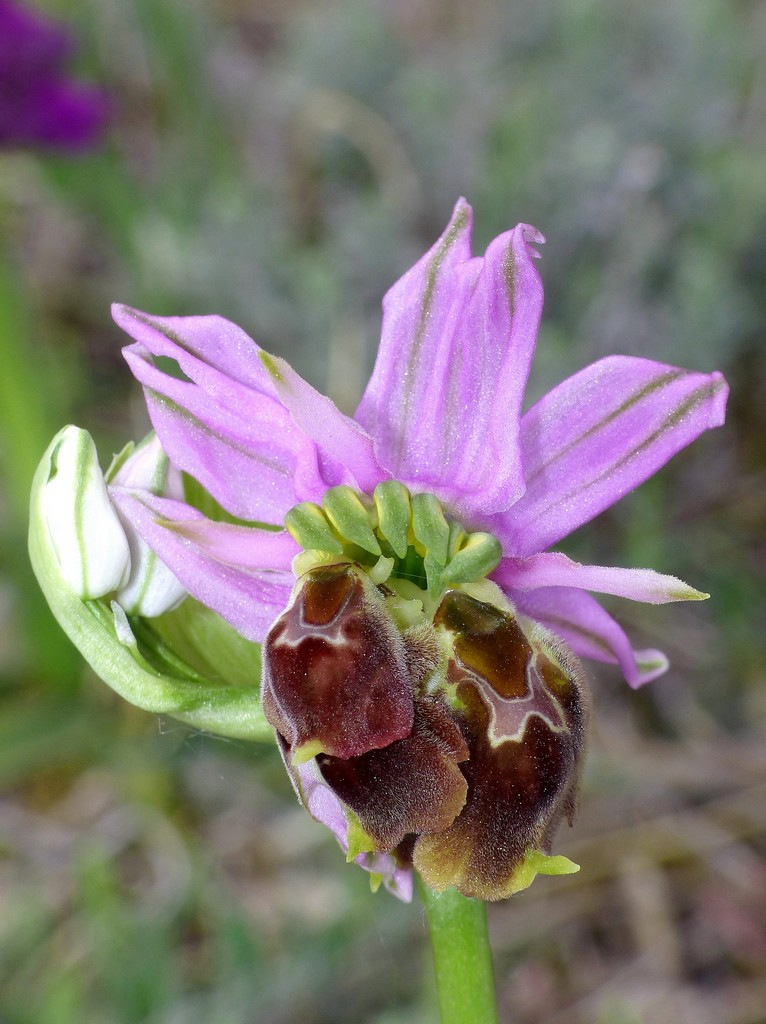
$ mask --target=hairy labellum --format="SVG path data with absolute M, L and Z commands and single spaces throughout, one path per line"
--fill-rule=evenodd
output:
M 346 563 L 312 568 L 297 583 L 290 606 L 271 628 L 264 647 L 263 710 L 279 734 L 286 761 L 299 794 L 303 793 L 296 767 L 315 757 L 316 785 L 325 785 L 344 809 L 347 833 L 339 837 L 351 854 L 392 854 L 398 863 L 413 863 L 433 889 L 455 886 L 465 895 L 490 900 L 502 898 L 526 887 L 537 873 L 561 874 L 577 868 L 565 858 L 549 856 L 552 838 L 562 816 L 572 819 L 586 727 L 587 703 L 578 661 L 541 627 L 521 621 L 502 596 L 496 596 L 501 608 L 468 592 L 471 587 L 446 590 L 432 615 L 411 626 L 396 626 L 391 612 L 398 600 L 395 579 L 376 587 L 359 565 Z M 490 583 L 472 591 L 491 599 L 497 593 Z
M 305 760 L 321 752 L 340 758 L 353 758 L 408 736 L 413 727 L 414 705 L 402 638 L 385 612 L 381 592 L 350 564 L 312 569 L 297 582 L 289 608 L 276 620 L 264 643 L 263 684 L 263 709 L 270 723 L 287 742 L 294 760 Z
M 527 637 L 515 617 L 458 592 L 447 593 L 437 613 L 434 625 L 451 639 L 452 651 L 445 684 L 457 700 L 455 713 L 471 754 L 461 767 L 468 784 L 468 797 L 461 813 L 445 832 L 418 838 L 413 861 L 427 883 L 438 891 L 452 884 L 467 896 L 491 900 L 508 896 L 529 884 L 525 876 L 530 852 L 538 854 L 538 871 L 545 872 L 547 855 L 562 814 L 572 821 L 587 720 L 586 696 L 576 659 L 535 630 Z

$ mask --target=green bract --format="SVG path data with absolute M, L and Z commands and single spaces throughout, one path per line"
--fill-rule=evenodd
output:
M 136 706 L 153 713 L 168 714 L 196 728 L 235 738 L 270 741 L 273 735 L 261 712 L 259 694 L 260 672 L 260 645 L 244 639 L 216 614 L 189 597 L 178 609 L 153 619 L 129 617 L 112 596 L 120 580 L 99 597 L 81 597 L 64 571 L 50 526 L 51 487 L 60 479 L 62 450 L 77 449 L 82 478 L 89 487 L 96 478 L 95 450 L 88 434 L 69 427 L 58 433 L 47 449 L 35 475 L 30 504 L 29 550 L 33 568 L 55 618 L 92 667 L 112 688 Z

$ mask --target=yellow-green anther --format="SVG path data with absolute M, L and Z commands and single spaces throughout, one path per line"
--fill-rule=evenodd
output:
M 316 504 L 309 502 L 301 502 L 286 513 L 284 522 L 287 529 L 299 545 L 306 550 L 317 550 L 335 553 L 343 553 L 343 547 L 340 541 L 335 535 L 321 508 Z
M 454 520 L 449 522 L 448 563 L 452 560 L 464 544 L 468 536 L 461 524 Z
M 332 552 L 322 551 L 318 549 L 302 550 L 293 558 L 291 567 L 294 576 L 297 578 L 301 577 L 305 573 L 320 566 L 334 565 L 351 561 L 345 556 L 341 556 L 336 552 Z
M 484 578 L 498 566 L 502 556 L 502 549 L 498 540 L 489 533 L 474 533 L 469 536 L 466 542 L 443 570 L 442 579 L 445 584 L 466 583 L 473 582 Z
M 429 595 L 433 598 L 437 597 L 443 588 L 443 566 L 436 559 L 429 550 L 424 557 L 424 567 L 426 575 Z
M 411 517 L 410 496 L 406 487 L 397 481 L 389 480 L 381 483 L 376 486 L 373 496 L 379 520 L 379 532 L 388 542 L 398 558 L 404 558 L 407 552 L 409 531 Z
M 328 489 L 323 498 L 323 504 L 326 515 L 342 538 L 375 555 L 381 555 L 380 546 L 374 534 L 367 509 L 353 489 L 345 484 Z
M 378 585 L 384 583 L 390 576 L 395 563 L 394 559 L 381 555 L 377 562 L 371 568 L 367 569 L 367 574 L 374 584 Z
M 411 500 L 413 524 L 413 531 L 417 539 L 439 566 L 446 566 L 448 554 L 450 529 L 439 502 L 433 494 L 427 493 L 421 493 L 413 496 Z

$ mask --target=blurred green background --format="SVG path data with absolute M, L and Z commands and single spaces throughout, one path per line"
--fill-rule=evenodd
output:
M 113 299 L 161 314 L 218 313 L 230 317 L 352 412 L 375 356 L 383 292 L 436 239 L 461 193 L 475 206 L 477 250 L 521 219 L 543 230 L 546 307 L 530 398 L 604 353 L 633 353 L 700 370 L 722 369 L 733 388 L 727 427 L 705 436 L 650 483 L 572 538 L 567 551 L 595 562 L 656 567 L 714 594 L 704 606 L 611 606 L 639 645 L 660 646 L 672 661 L 668 676 L 634 694 L 611 668 L 593 667 L 594 727 L 578 823 L 560 834 L 557 849 L 583 865 L 580 875 L 537 881 L 530 891 L 490 910 L 502 1020 L 526 1024 L 760 1024 L 766 1020 L 766 617 L 763 597 L 766 509 L 766 7 L 755 0 L 471 0 L 61 0 L 46 7 L 65 18 L 79 37 L 77 72 L 107 90 L 113 111 L 102 148 L 79 158 L 7 151 L 0 154 L 0 530 L 0 1021 L 4 1024 L 434 1024 L 422 910 L 370 892 L 365 873 L 346 867 L 331 837 L 298 808 L 274 751 L 202 736 L 122 704 L 83 664 L 46 611 L 25 559 L 25 503 L 33 469 L 54 431 L 71 420 L 93 431 L 104 459 L 148 427 L 140 393 L 120 359 L 121 335 L 108 316 Z

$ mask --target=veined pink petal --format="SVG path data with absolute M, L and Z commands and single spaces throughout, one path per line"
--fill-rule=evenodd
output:
M 385 296 L 382 338 L 376 366 L 356 416 L 375 438 L 379 458 L 394 476 L 418 490 L 431 490 L 469 517 L 505 511 L 525 490 L 518 436 L 521 403 L 536 340 L 543 298 L 531 243 L 544 241 L 535 229 L 522 224 L 494 240 L 483 258 L 471 258 L 472 209 L 461 199 L 446 230 L 432 248 Z
M 581 657 L 613 664 L 618 664 L 630 686 L 636 688 L 662 675 L 668 668 L 667 658 L 659 651 L 650 649 L 637 651 L 633 649 L 627 636 L 611 615 L 587 592 L 573 588 L 555 587 L 523 592 L 511 592 L 509 596 L 519 612 L 544 625 L 567 642 L 573 651 Z
M 320 497 L 327 487 L 348 480 L 339 463 L 327 458 L 319 468 L 315 444 L 300 430 L 275 393 L 270 376 L 260 363 L 258 345 L 236 326 L 218 317 L 154 317 L 117 305 L 113 311 L 116 322 L 138 342 L 124 349 L 125 357 L 135 376 L 143 384 L 150 416 L 164 448 L 175 465 L 194 476 L 229 511 L 240 518 L 281 523 L 284 513 L 298 501 Z M 154 362 L 159 356 L 176 361 L 186 379 L 175 377 Z
M 110 490 L 110 497 L 120 512 L 192 595 L 220 615 L 248 639 L 260 642 L 277 616 L 288 604 L 294 580 L 289 568 L 276 568 L 290 558 L 283 534 L 252 528 L 247 543 L 247 558 L 255 563 L 258 541 L 262 542 L 264 555 L 262 568 L 243 568 L 239 562 L 235 564 L 219 560 L 206 549 L 204 541 L 204 525 L 210 523 L 195 510 L 181 503 L 115 487 Z M 179 524 L 197 523 L 194 536 L 187 536 Z M 213 547 L 220 544 L 220 534 L 214 529 Z
M 433 383 L 429 368 L 435 361 L 449 329 L 456 289 L 471 276 L 459 273 L 471 260 L 472 209 L 464 200 L 460 200 L 444 233 L 429 251 L 388 291 L 383 301 L 382 337 L 374 370 L 355 417 L 376 439 L 379 456 L 394 475 L 400 478 L 416 474 L 418 467 L 429 482 L 440 479 L 438 467 L 427 477 L 425 462 L 413 470 L 411 463 L 434 433 L 434 423 L 424 423 L 421 413 L 425 389 Z M 441 440 L 439 436 L 437 462 L 441 456 Z
M 653 604 L 662 604 L 676 601 L 704 599 L 708 596 L 690 587 L 678 578 L 647 569 L 631 569 L 580 564 L 557 552 L 547 552 L 525 558 L 504 558 L 493 574 L 493 578 L 502 588 L 526 591 L 548 587 L 571 587 L 604 593 Z
M 371 492 L 378 483 L 390 476 L 381 467 L 374 453 L 373 440 L 358 423 L 341 413 L 330 399 L 317 391 L 297 373 L 284 359 L 261 352 L 261 361 L 271 377 L 276 393 L 302 431 L 315 442 L 321 454 L 330 459 L 340 459 L 360 490 Z
M 115 322 L 153 354 L 176 359 L 186 375 L 197 381 L 226 405 L 239 396 L 239 392 L 230 393 L 226 386 L 229 381 L 234 381 L 257 393 L 276 398 L 270 377 L 264 370 L 258 358 L 260 346 L 236 325 L 218 316 L 159 317 L 123 305 L 113 304 L 112 311 Z
M 541 551 L 573 531 L 643 482 L 704 431 L 723 423 L 728 388 L 720 374 L 694 374 L 674 367 L 635 357 L 613 356 L 597 362 L 564 381 L 535 404 L 522 418 L 520 435 L 528 490 L 507 514 L 500 516 L 494 526 L 508 554 L 523 556 Z
M 284 530 L 277 531 L 212 521 L 183 501 L 159 497 L 143 491 L 141 497 L 142 502 L 166 527 L 202 550 L 211 557 L 247 570 L 279 570 L 290 571 L 292 559 L 302 550 L 289 533 Z M 120 491 L 130 490 L 121 486 Z M 111 486 L 110 493 L 117 489 Z

